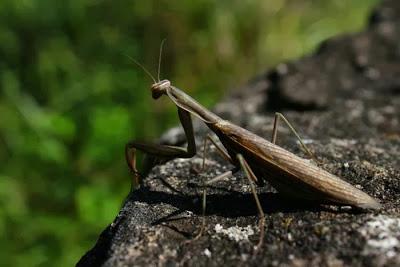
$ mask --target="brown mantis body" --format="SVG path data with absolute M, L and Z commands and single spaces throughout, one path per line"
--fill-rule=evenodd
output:
M 341 205 L 349 205 L 357 208 L 368 209 L 379 209 L 381 206 L 377 200 L 338 177 L 280 147 L 275 144 L 278 118 L 282 118 L 295 134 L 299 138 L 295 131 L 281 114 L 276 113 L 273 135 L 271 142 L 249 131 L 221 118 L 204 107 L 184 92 L 171 85 L 170 81 L 164 80 L 151 85 L 152 98 L 157 99 L 163 95 L 168 96 L 177 106 L 180 120 L 186 136 L 188 145 L 186 149 L 181 147 L 130 142 L 126 146 L 126 157 L 129 167 L 135 174 L 135 181 L 138 182 L 138 174 L 135 159 L 135 150 L 138 149 L 153 156 L 165 159 L 182 158 L 192 158 L 196 153 L 196 147 L 191 118 L 191 114 L 201 119 L 218 137 L 226 151 L 209 138 L 227 160 L 231 162 L 237 169 L 242 168 L 249 180 L 257 206 L 260 217 L 260 241 L 258 247 L 262 244 L 264 232 L 264 214 L 257 195 L 253 182 L 260 182 L 257 177 L 265 179 L 279 192 L 292 198 L 316 201 L 320 203 L 327 203 Z M 232 170 L 206 182 L 206 185 L 222 179 L 232 174 Z M 204 190 L 203 207 L 203 213 L 205 209 L 205 192 Z M 303 147 L 309 152 L 300 139 L 299 140 Z

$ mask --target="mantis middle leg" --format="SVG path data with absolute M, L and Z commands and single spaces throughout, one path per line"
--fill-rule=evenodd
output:
M 256 251 L 260 249 L 263 243 L 264 238 L 265 218 L 264 220 L 265 215 L 258 197 L 254 182 L 256 182 L 257 178 L 246 161 L 241 154 L 236 155 L 240 165 L 240 166 L 244 172 L 250 184 L 251 190 L 256 203 L 257 208 L 260 219 L 259 224 L 260 232 L 260 236 L 259 241 L 256 247 Z M 223 173 L 212 179 L 205 182 L 203 191 L 202 206 L 202 217 L 203 215 L 202 225 L 199 234 L 193 239 L 196 239 L 200 237 L 204 231 L 206 222 L 205 223 L 206 200 L 206 186 L 221 180 L 225 179 L 233 174 L 233 171 L 228 171 Z

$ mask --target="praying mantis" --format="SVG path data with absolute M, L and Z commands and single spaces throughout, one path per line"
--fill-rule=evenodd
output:
M 183 91 L 172 85 L 169 80 L 160 80 L 158 71 L 158 82 L 139 62 L 133 61 L 148 73 L 154 82 L 150 88 L 153 99 L 158 99 L 163 96 L 167 97 L 176 105 L 179 118 L 187 140 L 187 147 L 151 144 L 134 141 L 126 143 L 125 154 L 127 163 L 134 176 L 134 183 L 139 185 L 139 173 L 136 166 L 136 149 L 158 158 L 169 160 L 177 158 L 193 158 L 196 154 L 196 144 L 192 122 L 192 115 L 198 118 L 207 125 L 210 130 L 215 133 L 221 144 L 217 143 L 209 134 L 205 139 L 204 146 L 203 168 L 206 154 L 206 145 L 208 141 L 212 142 L 222 156 L 236 168 L 204 182 L 203 201 L 203 219 L 206 211 L 206 186 L 231 176 L 237 171 L 242 169 L 248 181 L 257 207 L 259 218 L 260 237 L 256 249 L 262 247 L 264 235 L 264 213 L 257 194 L 255 184 L 262 184 L 260 179 L 265 179 L 281 194 L 294 198 L 318 202 L 324 204 L 346 205 L 362 209 L 381 209 L 381 204 L 375 199 L 347 182 L 300 157 L 276 145 L 277 131 L 277 124 L 280 119 L 284 121 L 297 138 L 305 151 L 313 157 L 313 155 L 304 144 L 296 131 L 281 113 L 275 113 L 275 117 L 271 142 L 220 117 L 207 109 Z M 204 222 L 199 235 L 203 232 Z M 162 44 L 160 50 L 161 59 Z

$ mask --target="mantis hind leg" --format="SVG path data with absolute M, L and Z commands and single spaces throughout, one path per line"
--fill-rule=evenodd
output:
M 192 122 L 190 113 L 185 110 L 178 107 L 178 113 L 182 126 L 184 130 L 187 141 L 187 148 L 175 146 L 153 144 L 134 141 L 128 142 L 125 147 L 125 156 L 127 164 L 131 171 L 134 175 L 132 183 L 132 189 L 140 184 L 141 182 L 139 173 L 136 167 L 136 150 L 139 150 L 149 155 L 159 158 L 168 160 L 176 158 L 188 158 L 193 157 L 196 153 L 196 146 Z
M 308 148 L 304 143 L 302 139 L 299 135 L 295 129 L 291 124 L 285 117 L 282 113 L 276 112 L 275 115 L 273 129 L 272 137 L 271 141 L 274 145 L 276 143 L 277 135 L 277 125 L 279 121 L 279 119 L 282 119 L 294 135 L 295 135 L 299 142 L 303 150 L 313 159 L 317 162 L 318 162 L 317 158 L 315 156 Z

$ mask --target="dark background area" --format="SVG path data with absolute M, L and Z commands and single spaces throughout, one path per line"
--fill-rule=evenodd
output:
M 234 1 L 129 1 L 73 0 L 69 1 L 31 0 L 19 1 L 3 0 L 0 4 L 0 187 L 0 260 L 4 266 L 71 266 L 94 244 L 100 231 L 113 220 L 130 188 L 130 177 L 124 159 L 124 144 L 131 139 L 155 139 L 164 131 L 178 122 L 174 107 L 166 101 L 152 102 L 149 89 L 151 82 L 144 72 L 132 63 L 127 56 L 133 57 L 144 65 L 156 76 L 160 40 L 167 38 L 164 50 L 161 77 L 170 79 L 176 85 L 207 106 L 212 106 L 223 94 L 225 88 L 236 87 L 257 73 L 280 62 L 310 53 L 321 41 L 335 34 L 360 30 L 366 24 L 367 16 L 378 0 L 336 1 L 274 0 Z

